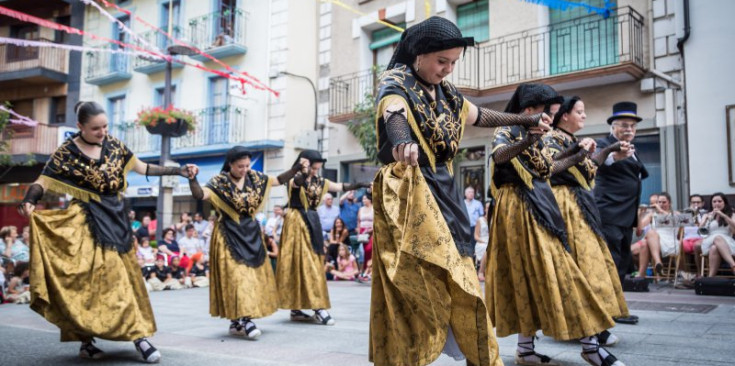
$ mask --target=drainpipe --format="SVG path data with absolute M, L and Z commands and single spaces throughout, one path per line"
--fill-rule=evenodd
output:
M 691 33 L 690 16 L 689 0 L 679 0 L 677 3 L 677 9 L 681 9 L 684 22 L 684 36 L 677 39 L 677 47 L 680 53 L 682 62 L 682 80 L 686 81 L 686 66 L 685 59 L 684 44 L 689 38 Z M 686 185 L 687 189 L 685 193 L 687 197 L 691 194 L 689 163 L 688 135 L 689 131 L 688 116 L 688 107 L 686 90 L 682 85 L 683 99 L 683 114 L 684 118 L 683 135 L 680 139 L 686 149 L 682 149 L 684 152 L 684 156 L 682 160 L 686 163 L 685 169 Z

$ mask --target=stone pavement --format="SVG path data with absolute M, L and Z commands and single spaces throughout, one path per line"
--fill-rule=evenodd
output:
M 258 366 L 321 365 L 357 366 L 370 364 L 367 359 L 370 287 L 362 284 L 331 282 L 329 286 L 333 308 L 331 312 L 337 323 L 333 327 L 289 322 L 287 310 L 256 322 L 264 333 L 258 341 L 250 341 L 228 336 L 228 320 L 210 318 L 208 311 L 208 289 L 196 289 L 150 293 L 159 331 L 151 340 L 163 353 L 163 365 L 221 365 L 227 363 Z M 735 332 L 735 298 L 695 296 L 692 291 L 675 290 L 665 286 L 654 286 L 652 293 L 626 293 L 634 313 L 642 318 L 638 325 L 617 325 L 613 331 L 623 340 L 612 351 L 629 366 L 640 365 L 699 365 L 703 366 L 732 365 L 735 359 L 733 336 Z M 115 365 L 141 365 L 139 357 L 131 343 L 98 341 L 97 345 L 108 354 L 102 361 L 81 360 L 76 356 L 79 343 L 60 343 L 58 330 L 24 305 L 0 304 L 0 365 L 70 365 L 74 364 Z M 575 342 L 557 342 L 543 335 L 537 343 L 538 350 L 568 365 L 586 365 L 580 358 L 580 345 Z M 499 339 L 501 357 L 506 365 L 513 365 L 515 336 Z M 443 355 L 433 365 L 447 366 L 451 365 L 464 366 L 464 362 L 456 362 Z

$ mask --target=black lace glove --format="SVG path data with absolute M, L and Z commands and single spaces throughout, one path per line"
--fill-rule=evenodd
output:
M 187 166 L 175 167 L 166 167 L 153 164 L 146 164 L 146 177 L 151 176 L 177 175 L 188 178 L 187 170 Z
M 21 203 L 21 205 L 26 203 L 30 203 L 35 206 L 42 196 L 44 192 L 43 188 L 40 184 L 34 183 L 28 189 Z
M 565 158 L 559 159 L 555 158 L 551 170 L 552 174 L 555 174 L 563 172 L 580 162 L 589 154 L 588 150 L 582 149 L 580 148 L 578 152 L 572 155 Z
M 532 134 L 528 133 L 525 138 L 519 141 L 512 144 L 501 147 L 492 154 L 492 158 L 496 164 L 503 164 L 509 162 L 513 158 L 520 154 L 524 150 L 530 146 L 538 141 L 541 137 L 541 135 Z
M 581 147 L 578 141 L 577 143 L 576 143 L 565 150 L 558 152 L 554 157 L 555 160 L 559 160 L 567 158 L 579 152 L 581 148 Z
M 371 183 L 367 182 L 361 182 L 357 183 L 342 183 L 344 192 L 358 189 L 363 188 L 369 188 L 371 187 Z
M 189 186 L 191 191 L 192 197 L 196 199 L 197 200 L 202 200 L 204 197 L 204 193 L 202 188 L 198 182 L 196 178 L 192 179 L 189 179 Z
M 609 154 L 613 152 L 617 152 L 621 150 L 621 145 L 619 141 L 610 145 L 603 149 L 597 151 L 591 158 L 594 163 L 599 166 L 603 165 Z
M 298 173 L 301 172 L 302 166 L 300 162 L 296 162 L 290 169 L 284 172 L 277 176 L 278 183 L 280 184 L 284 184 L 286 183 Z
M 300 187 L 304 186 L 306 182 L 307 174 L 302 173 L 304 172 L 299 172 L 294 175 L 293 180 L 294 185 Z
M 526 115 L 500 112 L 488 108 L 478 107 L 478 116 L 473 125 L 477 127 L 495 127 L 519 125 L 530 127 L 538 126 L 542 114 Z
M 402 108 L 397 111 L 389 111 L 390 116 L 385 120 L 387 137 L 392 147 L 395 148 L 402 144 L 415 143 L 411 135 L 411 130 L 409 126 L 407 118 L 403 114 L 405 110 Z

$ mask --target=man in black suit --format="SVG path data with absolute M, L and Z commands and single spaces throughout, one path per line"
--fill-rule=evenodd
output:
M 606 137 L 597 140 L 597 149 L 602 150 L 609 146 L 619 142 L 621 147 L 608 155 L 597 171 L 596 182 L 594 192 L 602 223 L 602 230 L 616 266 L 620 277 L 621 285 L 624 281 L 625 275 L 632 272 L 633 264 L 631 249 L 632 232 L 638 221 L 638 209 L 642 185 L 641 181 L 648 177 L 648 172 L 636 153 L 632 141 L 635 136 L 637 124 L 643 119 L 637 115 L 637 105 L 632 102 L 621 102 L 613 105 L 613 115 L 606 120 L 611 126 L 611 134 Z M 629 318 L 619 318 L 615 321 L 630 323 L 638 322 L 636 315 Z

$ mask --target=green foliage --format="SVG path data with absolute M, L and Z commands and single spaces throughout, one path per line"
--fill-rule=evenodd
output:
M 9 147 L 9 143 L 5 140 L 11 140 L 13 136 L 13 132 L 12 129 L 7 128 L 10 123 L 10 114 L 6 111 L 0 109 L 0 138 L 3 138 L 0 141 L 0 153 L 3 153 L 7 151 Z M 7 101 L 3 103 L 6 108 L 10 109 L 11 104 Z
M 362 101 L 355 106 L 353 110 L 355 118 L 348 123 L 348 129 L 358 140 L 366 155 L 369 161 L 376 163 L 378 162 L 377 155 L 377 132 L 375 128 L 375 117 L 376 113 L 375 106 L 375 98 L 372 92 L 367 92 Z

